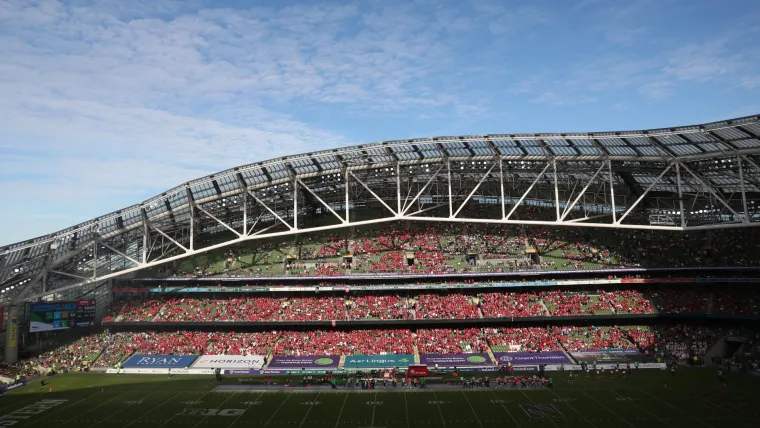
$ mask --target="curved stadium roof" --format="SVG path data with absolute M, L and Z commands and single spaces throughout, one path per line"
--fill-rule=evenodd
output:
M 167 217 L 175 225 L 189 220 L 199 210 L 217 220 L 208 204 L 223 201 L 234 195 L 251 196 L 258 201 L 271 195 L 271 189 L 297 180 L 322 203 L 318 193 L 306 187 L 305 181 L 349 174 L 345 171 L 366 171 L 410 165 L 443 165 L 447 162 L 483 162 L 484 168 L 487 162 L 518 162 L 548 166 L 540 173 L 514 175 L 522 180 L 538 182 L 551 162 L 567 163 L 571 168 L 562 174 L 569 174 L 580 165 L 600 165 L 591 181 L 600 176 L 603 162 L 610 165 L 610 184 L 613 183 L 612 164 L 633 167 L 633 185 L 675 194 L 676 186 L 654 186 L 655 178 L 666 176 L 655 172 L 645 175 L 641 166 L 646 164 L 664 171 L 667 165 L 681 165 L 681 174 L 688 164 L 695 172 L 705 162 L 716 159 L 739 159 L 738 180 L 736 167 L 719 171 L 712 169 L 692 175 L 717 197 L 727 193 L 760 193 L 760 182 L 749 178 L 758 175 L 758 160 L 754 157 L 760 154 L 760 115 L 698 125 L 636 131 L 573 133 L 464 135 L 388 141 L 277 158 L 233 168 L 182 184 L 145 201 L 50 234 L 0 248 L 0 302 L 13 296 L 27 298 L 76 285 L 88 284 L 129 271 L 124 265 L 131 263 L 138 268 L 148 267 L 140 257 L 144 253 L 155 230 L 164 239 L 178 245 L 186 242 L 168 232 Z M 108 264 L 84 267 L 69 260 L 77 258 L 88 249 L 91 260 L 108 256 Z M 678 184 L 688 193 L 688 184 L 679 177 Z M 257 194 L 251 189 L 266 189 L 270 192 Z M 641 192 L 631 191 L 631 201 Z M 249 235 L 247 225 L 242 234 Z M 275 218 L 276 213 L 266 208 Z

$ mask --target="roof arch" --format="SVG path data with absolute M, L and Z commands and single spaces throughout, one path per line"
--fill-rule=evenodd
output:
M 89 284 L 122 271 L 111 267 L 107 276 L 95 269 L 91 279 L 76 270 L 60 270 L 72 258 L 91 248 L 89 257 L 98 258 L 104 254 L 141 265 L 140 254 L 146 251 L 145 237 L 157 234 L 182 248 L 186 242 L 166 231 L 180 224 L 194 224 L 195 215 L 207 215 L 220 223 L 219 229 L 238 232 L 217 217 L 236 215 L 229 212 L 233 204 L 259 202 L 266 208 L 264 215 L 276 223 L 284 218 L 263 201 L 287 200 L 287 193 L 302 191 L 304 195 L 292 199 L 306 198 L 323 205 L 340 219 L 336 211 L 341 197 L 327 202 L 324 192 L 348 187 L 349 179 L 361 182 L 368 199 L 393 211 L 387 201 L 395 195 L 377 195 L 363 179 L 371 171 L 385 171 L 390 176 L 404 168 L 420 182 L 428 182 L 431 188 L 439 184 L 438 174 L 456 164 L 469 175 L 487 173 L 480 179 L 471 177 L 476 190 L 488 188 L 500 170 L 502 184 L 504 172 L 514 161 L 530 171 L 513 172 L 522 189 L 532 190 L 554 171 L 556 184 L 558 174 L 577 179 L 575 171 L 588 167 L 588 172 L 579 174 L 594 186 L 604 186 L 604 164 L 609 165 L 609 187 L 630 189 L 630 200 L 613 209 L 629 208 L 642 193 L 686 191 L 714 200 L 727 193 L 740 191 L 747 207 L 747 194 L 760 190 L 760 180 L 753 181 L 760 171 L 756 157 L 760 152 L 760 114 L 723 121 L 689 126 L 634 131 L 570 133 L 502 134 L 445 136 L 387 141 L 286 156 L 235 167 L 181 184 L 144 201 L 56 232 L 0 248 L 0 290 L 9 297 L 23 287 L 26 291 L 48 281 L 47 276 L 56 275 Z M 723 196 L 725 206 L 734 222 L 740 211 L 728 197 Z M 710 163 L 721 160 L 733 162 L 731 167 L 718 174 Z M 243 209 L 243 235 L 248 235 L 247 209 Z M 652 165 L 651 176 L 641 176 L 642 165 Z M 613 174 L 613 163 L 627 171 Z M 677 175 L 667 187 L 664 182 L 675 171 Z M 464 203 L 477 196 L 474 190 L 464 199 Z M 571 210 L 576 206 L 569 200 L 563 207 Z M 569 166 L 558 173 L 557 163 Z M 299 209 L 290 209 L 291 214 L 297 218 Z M 117 244 L 120 237 L 131 244 Z M 49 291 L 44 283 L 38 292 Z

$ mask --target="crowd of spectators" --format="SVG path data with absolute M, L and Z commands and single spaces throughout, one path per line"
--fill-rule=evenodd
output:
M 516 293 L 497 292 L 493 293 L 484 293 L 479 295 L 479 302 L 484 318 L 519 317 L 531 317 L 546 316 L 547 314 L 541 300 L 541 295 L 538 293 Z
M 551 329 L 542 327 L 526 327 L 522 328 L 484 328 L 483 332 L 491 348 L 495 352 L 543 352 L 560 350 L 561 348 Z
M 434 294 L 422 294 L 417 297 L 416 303 L 414 306 L 416 319 L 460 319 L 479 318 L 480 314 L 477 304 L 473 302 L 473 297 L 462 294 L 446 294 L 442 295 Z
M 473 328 L 466 329 L 421 329 L 417 331 L 416 338 L 419 353 L 434 353 L 445 354 L 486 352 L 488 348 L 487 342 L 481 329 Z
M 565 326 L 555 330 L 555 335 L 562 344 L 565 349 L 570 352 L 593 350 L 624 349 L 636 349 L 635 345 L 629 341 L 627 331 L 617 327 L 587 327 Z
M 697 290 L 690 288 L 676 287 L 678 288 L 662 288 L 648 292 L 654 304 L 664 313 L 707 313 L 709 304 L 709 293 L 705 290 Z
M 550 291 L 517 293 L 511 292 L 467 293 L 418 293 L 410 292 L 406 295 L 390 294 L 365 294 L 337 296 L 297 297 L 173 297 L 161 299 L 136 300 L 126 304 L 121 312 L 108 317 L 103 321 L 110 322 L 145 321 L 151 319 L 156 322 L 234 322 L 299 321 L 311 321 L 391 319 L 459 319 L 517 317 L 600 315 L 609 314 L 646 314 L 655 312 L 654 306 L 642 292 L 633 290 L 593 291 L 554 290 Z
M 713 313 L 733 314 L 742 315 L 760 315 L 760 292 L 756 288 L 732 287 L 724 287 L 716 289 L 714 295 L 715 297 L 713 309 Z
M 294 241 L 275 239 L 210 253 L 182 263 L 173 263 L 157 268 L 157 275 L 205 276 L 212 275 L 293 275 L 297 276 L 338 275 L 349 273 L 421 273 L 434 274 L 452 271 L 493 271 L 535 269 L 573 269 L 629 267 L 744 266 L 756 264 L 760 253 L 760 239 L 754 239 L 754 230 L 724 230 L 719 235 L 708 231 L 695 233 L 602 229 L 551 228 L 534 226 L 492 225 L 461 225 L 403 222 L 393 222 L 377 227 L 363 228 L 347 233 L 303 235 Z M 480 260 L 502 260 L 486 266 L 463 262 L 465 252 L 474 252 Z M 338 260 L 344 251 L 353 254 L 355 260 L 350 266 Z M 406 251 L 415 253 L 415 263 L 410 267 L 406 261 Z M 526 249 L 535 250 L 541 259 L 525 258 Z M 486 216 L 485 212 L 474 212 L 467 215 Z M 296 261 L 289 259 L 286 254 L 296 256 Z M 538 210 L 530 215 L 543 215 Z
M 356 330 L 352 331 L 322 330 L 304 332 L 294 331 L 283 332 L 274 349 L 274 355 L 292 355 L 296 356 L 309 355 L 351 355 L 356 354 L 369 355 L 392 354 L 412 354 L 414 350 L 414 341 L 411 331 L 407 329 L 389 330 L 378 329 L 380 330 Z
M 416 348 L 420 354 L 433 353 L 448 354 L 493 352 L 541 352 L 563 350 L 570 352 L 579 352 L 591 350 L 638 349 L 644 354 L 662 361 L 691 361 L 695 356 L 702 359 L 724 332 L 719 329 L 678 325 L 652 327 L 640 326 L 586 327 L 571 326 L 499 328 L 437 329 L 420 329 L 415 332 L 408 329 L 284 331 L 246 332 L 207 332 L 195 331 L 111 333 L 92 334 L 12 365 L 0 365 L 0 376 L 12 377 L 80 370 L 115 367 L 134 353 L 160 355 L 308 355 L 352 355 L 413 354 Z M 749 343 L 747 352 L 751 351 L 754 343 Z
M 605 300 L 600 300 L 599 295 L 595 295 L 567 290 L 554 290 L 541 293 L 541 298 L 550 314 L 554 316 L 602 315 L 612 313 L 612 309 L 609 303 Z

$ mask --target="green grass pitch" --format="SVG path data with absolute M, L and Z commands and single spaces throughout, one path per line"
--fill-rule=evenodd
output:
M 563 375 L 555 376 L 555 389 L 483 389 L 465 390 L 458 385 L 425 390 L 378 389 L 373 391 L 293 388 L 288 392 L 219 392 L 214 389 L 220 384 L 210 377 L 141 375 L 70 374 L 48 378 L 49 385 L 43 387 L 37 382 L 7 393 L 0 401 L 0 426 L 58 428 L 117 427 L 306 427 L 355 428 L 373 427 L 400 428 L 425 427 L 516 427 L 667 428 L 671 427 L 710 428 L 760 426 L 760 380 L 746 375 L 728 374 L 725 389 L 713 370 L 679 370 L 675 378 L 665 371 L 641 371 L 628 378 L 580 379 L 570 382 Z M 236 384 L 236 378 L 227 377 L 224 384 Z

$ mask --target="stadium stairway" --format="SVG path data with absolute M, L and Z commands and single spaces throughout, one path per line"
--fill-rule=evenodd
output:
M 487 353 L 491 359 L 492 363 L 497 364 L 499 363 L 497 358 L 495 356 L 490 346 L 490 344 L 487 349 Z
M 414 363 L 416 364 L 420 364 L 420 357 L 417 345 L 415 340 L 414 347 Z
M 344 368 L 346 356 L 342 354 L 340 358 L 339 364 L 338 367 L 339 369 L 343 369 Z
M 705 353 L 704 358 L 705 365 L 710 364 L 713 358 L 725 360 L 726 356 L 727 348 L 726 340 L 727 335 L 721 335 L 714 345 Z
M 550 312 L 544 302 L 543 299 L 539 299 L 539 303 L 540 303 L 543 309 L 545 314 L 547 317 L 551 317 L 552 316 Z

